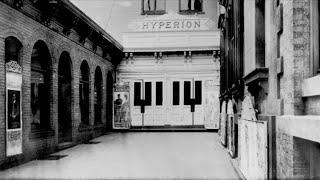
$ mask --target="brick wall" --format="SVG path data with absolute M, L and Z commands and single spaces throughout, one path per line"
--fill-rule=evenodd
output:
M 302 97 L 302 81 L 306 78 L 308 78 L 311 70 L 310 67 L 310 26 L 310 11 L 311 7 L 310 6 L 310 0 L 294 0 L 293 3 L 293 42 L 294 62 L 293 60 L 294 66 L 294 74 L 293 78 L 294 88 L 294 98 L 293 102 L 295 111 L 294 114 L 299 115 L 303 114 L 304 108 Z
M 289 177 L 293 177 L 293 137 L 287 134 L 282 132 L 277 129 L 277 133 L 276 136 L 277 140 L 276 141 L 278 142 L 276 146 L 277 158 L 277 178 L 280 179 L 284 179 Z
M 4 39 L 10 36 L 14 36 L 23 44 L 22 51 L 23 87 L 22 85 L 23 136 L 23 156 L 24 160 L 28 160 L 34 158 L 38 155 L 43 152 L 49 153 L 55 151 L 58 143 L 58 66 L 60 55 L 65 51 L 69 53 L 72 63 L 72 132 L 73 142 L 77 143 L 90 138 L 100 135 L 104 132 L 106 125 L 106 88 L 107 86 L 105 74 L 113 69 L 113 65 L 108 61 L 92 51 L 90 47 L 91 42 L 85 43 L 89 46 L 85 47 L 78 43 L 73 37 L 77 37 L 76 35 L 67 37 L 48 28 L 26 16 L 20 12 L 0 2 L 0 107 L 5 107 L 5 71 L 4 48 Z M 34 45 L 38 40 L 42 40 L 48 47 L 51 57 L 51 80 L 50 99 L 51 105 L 50 110 L 51 114 L 50 125 L 54 131 L 54 135 L 45 137 L 41 136 L 37 138 L 32 137 L 31 130 L 31 109 L 30 104 L 31 98 L 30 94 L 31 60 L 31 54 Z M 78 128 L 81 120 L 80 116 L 79 99 L 79 86 L 80 66 L 83 59 L 88 62 L 91 74 L 90 80 L 91 110 L 93 110 L 93 94 L 94 74 L 95 68 L 99 66 L 102 71 L 103 83 L 102 90 L 103 96 L 102 116 L 103 124 L 98 128 L 89 128 L 80 132 Z M 8 160 L 5 155 L 5 108 L 0 108 L 0 166 Z M 32 16 L 36 16 L 37 12 L 31 9 L 27 4 L 23 11 L 28 11 Z M 95 113 L 91 113 L 90 120 L 93 121 Z M 57 23 L 52 23 L 56 26 L 60 25 Z
M 276 140 L 277 144 L 276 148 L 277 156 L 277 178 L 295 178 L 299 179 L 304 178 L 308 178 L 312 176 L 312 169 L 314 172 L 314 174 L 319 176 L 318 165 L 320 157 L 319 150 L 320 136 L 318 128 L 320 124 L 319 116 L 278 116 L 276 122 Z
M 1 113 L 0 120 L 0 162 L 2 162 L 5 158 L 5 108 L 0 108 L 0 115 Z M 5 107 L 5 86 L 2 85 L 5 84 L 5 71 L 4 66 L 5 68 L 5 62 L 2 60 L 0 60 L 0 100 L 0 107 Z M 3 56 L 5 49 L 4 42 L 4 38 L 0 37 L 0 53 L 1 55 L 0 57 L 1 59 L 5 56 Z
M 299 138 L 294 137 L 293 140 L 293 163 L 293 176 L 294 178 L 305 179 L 309 179 L 310 177 L 310 145 L 309 141 Z

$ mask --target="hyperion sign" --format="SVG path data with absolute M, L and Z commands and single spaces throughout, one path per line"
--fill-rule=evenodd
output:
M 137 20 L 130 23 L 128 28 L 134 31 L 187 31 L 208 30 L 209 30 L 214 26 L 214 22 L 208 18 L 199 17 L 195 15 L 193 16 L 182 16 L 178 14 L 171 11 L 167 14 L 156 17 L 147 17 L 141 20 Z

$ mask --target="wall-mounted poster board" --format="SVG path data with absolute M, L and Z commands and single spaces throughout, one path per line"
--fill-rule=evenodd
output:
M 121 82 L 114 85 L 114 101 L 113 99 L 114 107 L 114 114 L 113 128 L 116 129 L 129 129 L 131 125 L 131 120 L 130 101 L 130 87 L 129 82 Z
M 9 61 L 6 65 L 6 156 L 12 156 L 17 155 L 22 153 L 22 120 L 21 101 L 22 73 L 20 65 L 15 61 Z

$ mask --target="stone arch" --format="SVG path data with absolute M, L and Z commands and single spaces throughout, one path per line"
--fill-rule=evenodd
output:
M 20 31 L 14 28 L 10 28 L 10 29 L 2 31 L 1 33 L 0 31 L 0 37 L 4 37 L 4 39 L 8 37 L 12 36 L 18 39 L 23 45 L 24 46 L 26 46 L 25 37 Z
M 51 68 L 53 68 L 53 65 L 55 61 L 57 54 L 56 56 L 55 51 L 57 48 L 53 46 L 53 42 L 52 40 L 53 38 L 51 34 L 51 37 L 49 33 L 42 32 L 44 31 L 37 29 L 39 30 L 34 31 L 31 37 L 28 38 L 27 41 L 30 45 L 33 45 L 39 41 L 41 41 L 45 43 L 48 48 L 51 58 Z M 30 52 L 28 51 L 32 52 L 33 46 L 29 46 L 31 47 L 26 51 Z M 59 56 L 61 54 L 60 52 Z M 31 53 L 30 54 L 31 56 Z
M 55 64 L 54 69 L 57 70 L 58 68 L 59 61 L 62 54 L 64 53 L 68 53 L 69 58 L 70 56 L 71 62 L 72 72 L 75 72 L 73 71 L 76 67 L 75 68 L 76 62 L 75 64 L 74 59 L 76 59 L 76 53 L 74 48 L 71 48 L 72 46 L 65 44 L 59 44 L 57 45 L 58 47 L 53 54 L 56 54 L 53 56 L 57 57 L 56 59 L 57 61 L 53 64 Z

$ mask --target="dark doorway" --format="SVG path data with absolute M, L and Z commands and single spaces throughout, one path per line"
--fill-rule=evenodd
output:
M 102 73 L 100 67 L 97 67 L 95 71 L 95 75 L 94 90 L 94 124 L 100 124 L 102 123 L 101 119 L 102 103 Z
M 50 130 L 50 65 L 51 60 L 50 56 L 49 51 L 46 45 L 43 41 L 37 41 L 34 46 L 32 51 L 31 62 L 31 107 L 32 115 L 31 130 L 35 131 L 42 130 Z
M 106 94 L 107 94 L 106 110 L 107 116 L 106 114 L 107 120 L 107 129 L 109 129 L 109 130 L 113 128 L 113 79 L 112 72 L 109 71 L 107 75 L 107 90 Z
M 59 78 L 58 83 L 58 129 L 59 133 L 58 140 L 59 138 L 59 143 L 67 142 L 71 142 L 72 140 L 72 128 L 71 107 L 71 98 L 72 100 L 71 93 L 71 60 L 69 55 L 67 52 L 63 52 L 60 57 L 59 61 L 58 74 Z
M 90 105 L 89 100 L 89 76 L 90 72 L 88 64 L 86 61 L 83 61 L 80 68 L 81 72 L 80 76 L 79 91 L 79 98 L 81 117 L 81 124 L 85 126 L 89 126 L 90 125 L 89 116 L 89 109 Z

